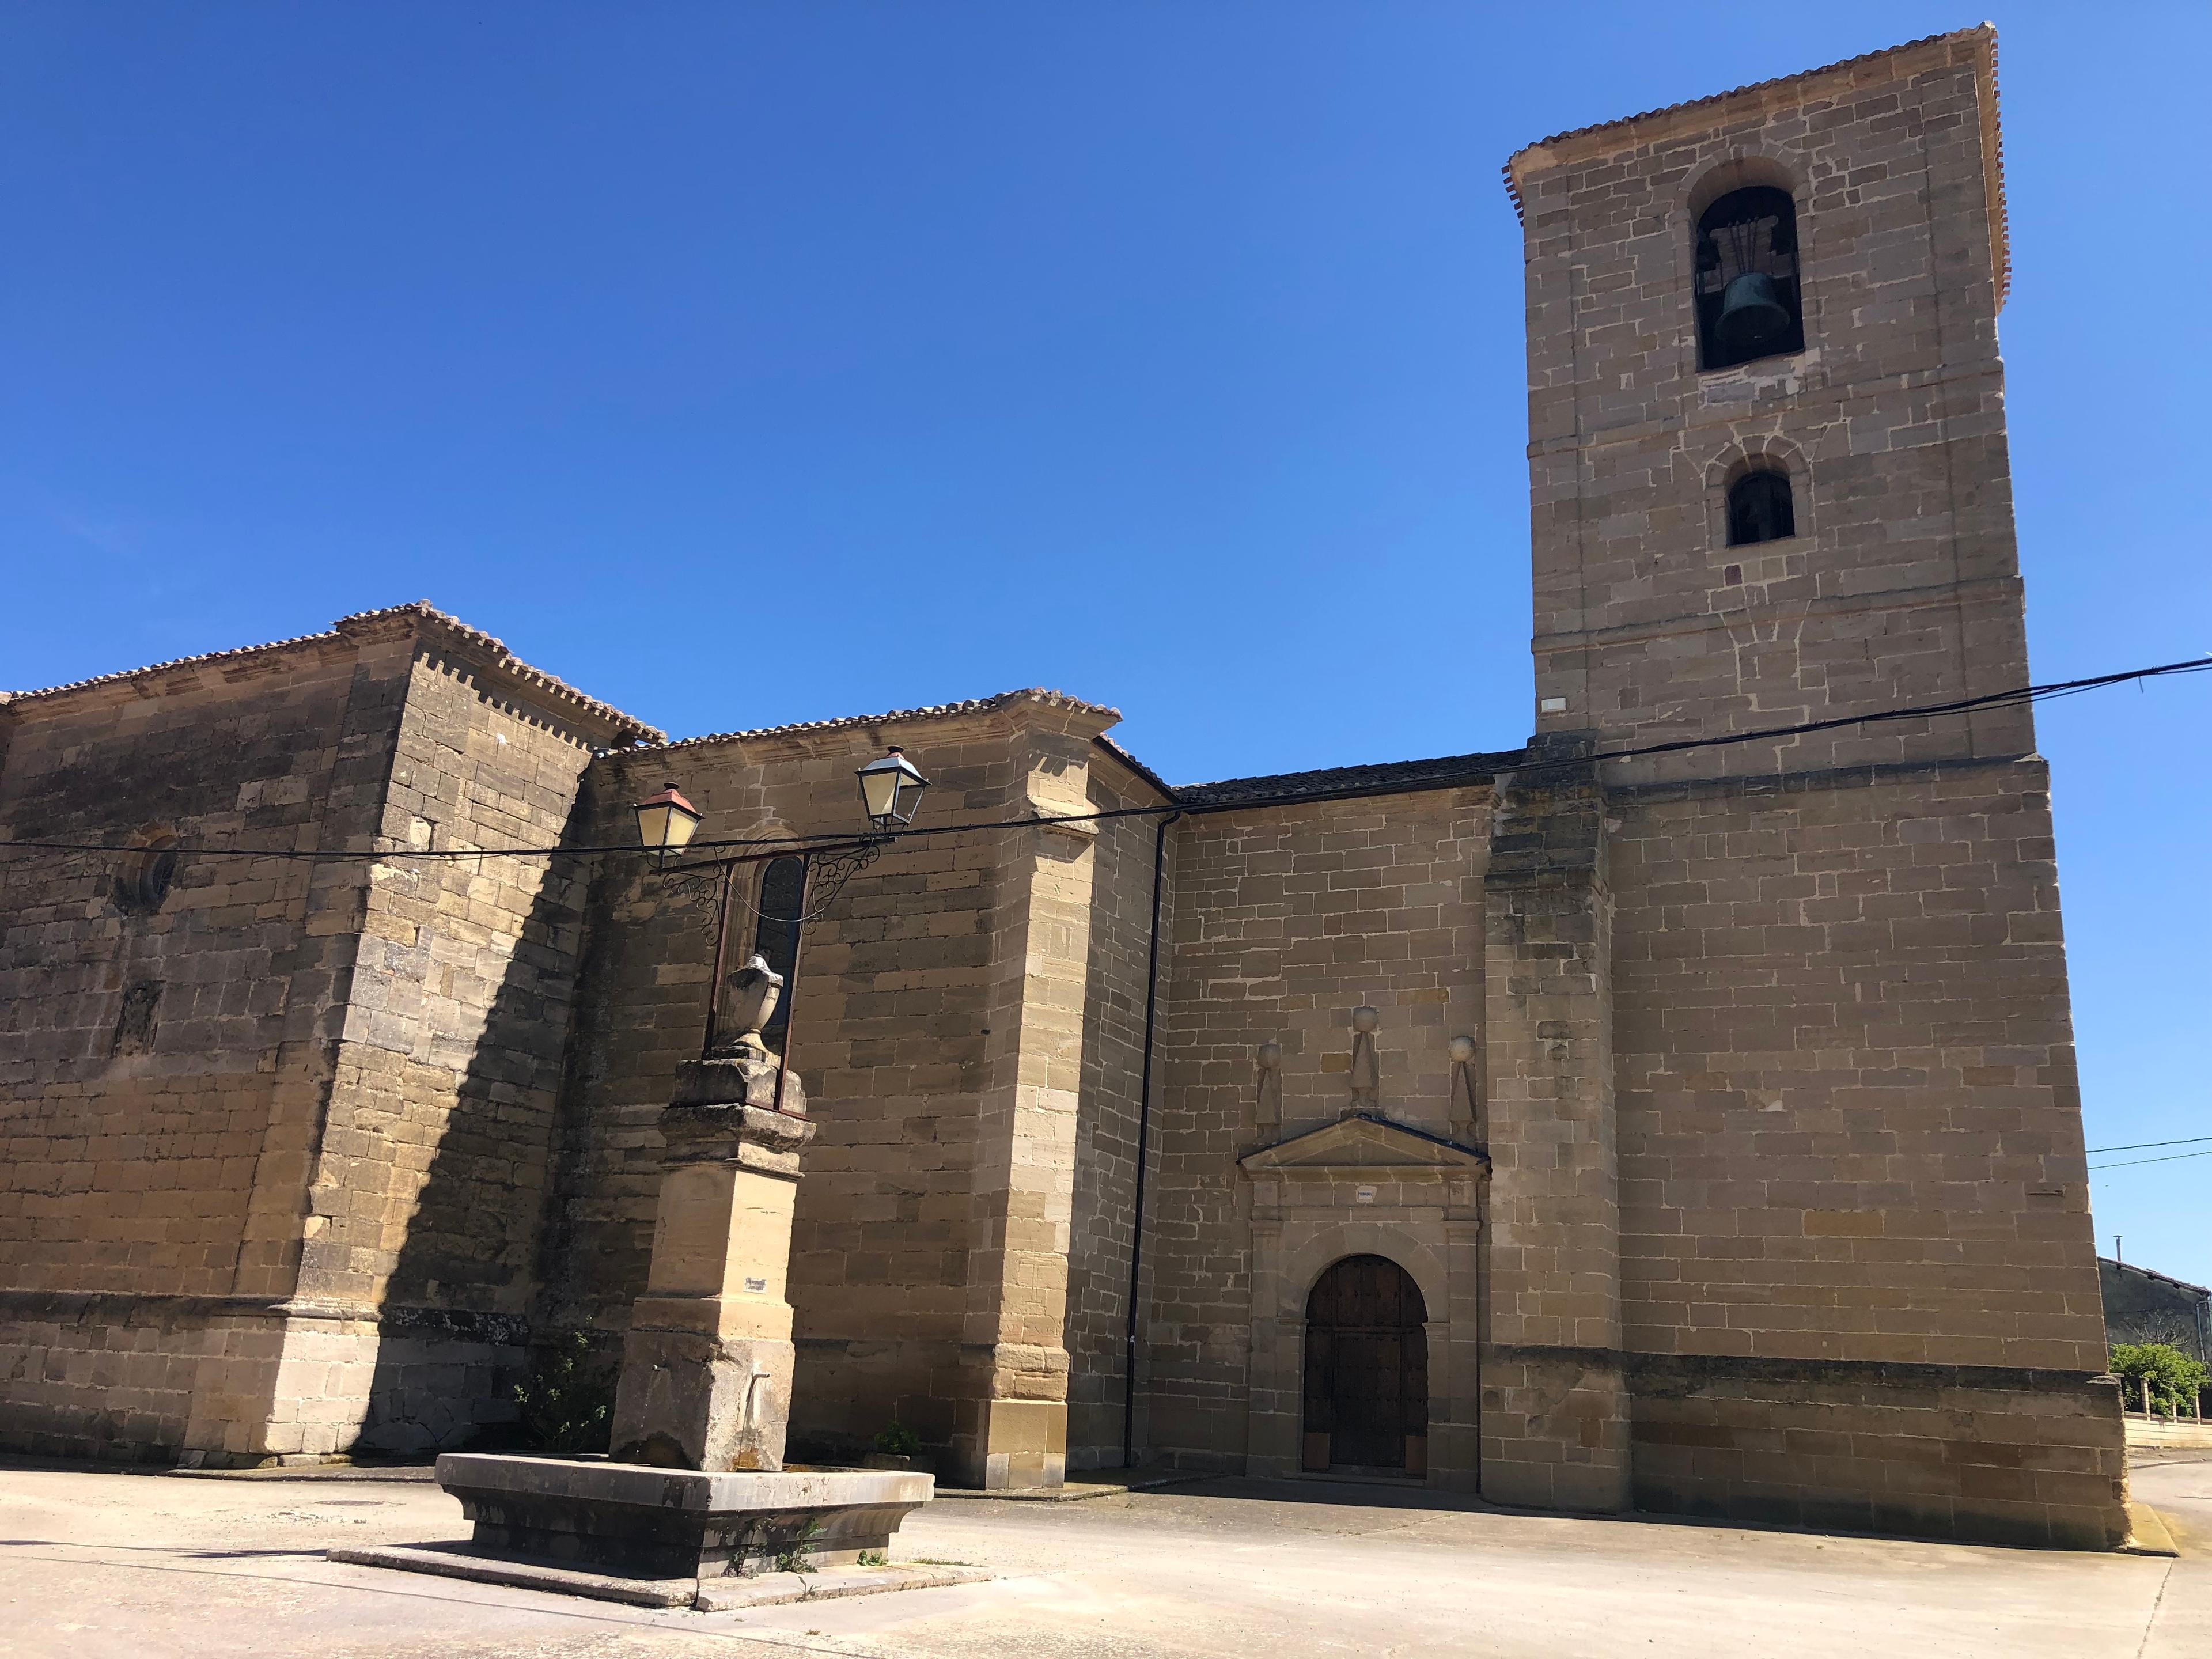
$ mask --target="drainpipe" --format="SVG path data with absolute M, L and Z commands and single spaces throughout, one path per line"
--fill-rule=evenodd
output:
M 1139 1295 L 1153 1062 L 1165 842 L 1168 830 L 1183 814 L 1178 810 L 1158 819 L 1156 830 L 1146 1004 L 1129 1274 L 1126 1309 L 1123 1432 L 1124 1468 L 1134 1468 L 1134 1415 L 1136 1356 L 1139 1321 Z

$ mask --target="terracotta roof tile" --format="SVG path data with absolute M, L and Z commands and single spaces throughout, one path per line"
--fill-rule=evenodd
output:
M 504 670 L 528 685 L 570 707 L 588 712 L 616 729 L 616 735 L 624 742 L 655 742 L 665 738 L 662 732 L 514 657 L 502 641 L 432 606 L 426 599 L 341 617 L 333 629 L 342 633 L 349 625 L 412 615 L 497 658 Z
M 1173 792 L 1176 800 L 1194 806 L 1218 806 L 1276 799 L 1306 799 L 1352 791 L 1387 791 L 1397 787 L 1411 790 L 1463 781 L 1470 784 L 1488 783 L 1495 774 L 1520 765 L 1527 759 L 1523 750 L 1475 753 L 1430 759 L 1327 769 L 1291 774 L 1266 775 L 1177 787 Z
M 0 693 L 0 704 L 11 705 L 57 697 L 103 685 L 118 684 L 210 664 L 234 661 L 260 654 L 337 640 L 364 625 L 390 619 L 411 618 L 492 657 L 506 674 L 546 696 L 554 703 L 586 714 L 612 728 L 612 735 L 623 742 L 659 740 L 663 732 L 514 657 L 501 641 L 433 607 L 427 599 L 348 615 L 324 631 L 260 644 L 197 654 L 29 691 Z
M 1033 702 L 1118 720 L 1120 711 L 1041 687 L 1010 690 L 986 697 L 874 714 L 850 715 L 696 736 L 663 743 L 656 746 L 666 750 L 877 725 L 951 718 L 987 711 L 1024 702 Z
M 10 704 L 57 696 L 96 686 L 157 674 L 177 669 L 240 658 L 337 638 L 335 629 L 263 643 L 196 654 L 34 690 L 0 692 L 0 704 Z
M 1174 799 L 1175 788 L 1127 749 L 1107 735 L 1102 733 L 1092 741 L 1113 756 L 1121 763 L 1170 799 Z

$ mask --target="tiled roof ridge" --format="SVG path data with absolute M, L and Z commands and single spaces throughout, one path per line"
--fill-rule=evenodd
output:
M 664 733 L 515 657 L 501 640 L 435 608 L 426 599 L 346 615 L 317 633 L 191 655 L 30 690 L 0 693 L 0 706 L 48 698 L 162 673 L 339 639 L 351 626 L 410 615 L 493 655 L 505 672 L 561 702 L 587 712 L 617 728 L 624 736 L 658 741 Z
M 1477 751 L 1468 754 L 1400 762 L 1369 763 L 1177 786 L 1172 793 L 1177 800 L 1194 805 L 1280 798 L 1299 798 L 1400 783 L 1415 785 L 1464 775 L 1472 779 L 1525 763 L 1526 750 Z
M 349 625 L 411 614 L 461 638 L 464 642 L 494 654 L 503 669 L 532 687 L 598 716 L 634 740 L 653 742 L 664 741 L 666 733 L 579 690 L 514 656 L 503 641 L 422 599 L 341 617 L 332 629 L 340 633 Z
M 0 703 L 12 703 L 46 698 L 173 670 L 338 638 L 336 628 L 258 644 L 203 653 L 36 689 L 15 691 L 0 691 Z
M 1993 23 L 1984 22 L 1975 30 L 1957 31 L 1960 33 L 1985 33 L 1987 45 L 1990 106 L 1987 117 L 1986 130 L 1990 162 L 1994 173 L 1995 200 L 1990 204 L 1994 234 L 1995 301 L 2000 311 L 2008 296 L 2012 271 L 2012 259 L 2005 178 L 1998 64 L 1998 37 Z
M 1173 799 L 1176 793 L 1175 787 L 1123 745 L 1107 734 L 1102 733 L 1093 738 L 1094 743 L 1106 750 L 1122 764 L 1170 799 Z
M 1120 710 L 1077 698 L 1055 690 L 1033 687 L 1012 690 L 981 697 L 873 714 L 848 715 L 659 741 L 653 747 L 669 750 L 714 744 L 841 729 L 900 721 L 949 718 L 988 711 L 1025 700 L 1120 719 Z

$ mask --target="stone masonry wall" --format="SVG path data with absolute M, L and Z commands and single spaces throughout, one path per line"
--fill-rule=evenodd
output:
M 2105 1358 L 2052 854 L 2043 765 L 2033 761 L 1836 775 L 1708 793 L 1659 787 L 1614 801 L 1615 975 L 1628 1342 L 1634 1348 L 2102 1370 Z
M 2091 1386 L 2106 1361 L 2044 765 L 2032 760 L 1847 773 L 1712 792 L 1659 786 L 1615 799 L 1616 997 L 1626 1346 L 1633 1352 L 1742 1357 L 1740 1376 L 1715 1358 L 1696 1373 L 1713 1388 L 1638 1399 L 1638 1490 L 1652 1506 L 1799 1505 L 1785 1517 L 2054 1542 L 2079 1541 L 2095 1511 L 2112 1509 L 2123 1472 L 2108 1385 Z M 1855 1416 L 1834 1407 L 1854 1376 L 1878 1397 Z M 1774 1362 L 1823 1360 L 1800 1390 Z M 1731 1402 L 1747 1413 L 1741 1437 L 1721 1434 Z M 1977 1387 L 2019 1400 L 1968 1403 Z M 1984 1368 L 1965 1383 L 1945 1368 Z
M 2025 646 L 2007 464 L 1989 183 L 1996 90 L 1984 83 L 1979 30 L 1534 147 L 1515 158 L 1527 236 L 1536 672 L 1540 732 L 1584 732 L 1647 742 L 1700 737 L 2001 690 L 2025 684 Z M 1778 184 L 1796 196 L 1807 349 L 1700 374 L 1692 295 L 1695 216 L 1705 204 L 1738 184 Z M 1988 711 L 1936 726 L 1891 724 L 1639 763 L 1627 775 L 1707 775 L 2032 749 L 2025 711 Z M 1724 487 L 1751 457 L 1787 470 L 1796 501 L 1796 536 L 1745 548 L 1725 545 Z
M 1088 769 L 1100 723 L 1045 720 L 1024 723 L 1012 746 L 1024 805 L 1036 816 L 1073 820 L 1060 826 L 997 830 L 999 876 L 986 1007 L 989 1027 L 977 1101 L 976 1166 L 969 1199 L 971 1232 L 951 1475 L 965 1485 L 989 1487 L 1058 1486 L 1065 1476 L 1069 1360 L 1065 1340 L 1082 1081 L 1097 823 L 1089 821 Z
M 4 872 L 11 933 L 0 949 L 9 1024 L 0 1034 L 11 1153 L 0 1210 L 0 1436 L 38 1448 L 236 1463 L 453 1442 L 503 1410 L 496 1372 L 514 1370 L 534 1267 L 553 1099 L 579 944 L 574 879 L 535 859 L 417 862 L 376 854 L 556 842 L 592 746 L 646 729 L 513 660 L 500 643 L 418 604 L 344 618 L 326 633 L 11 699 L 0 717 L 9 741 L 0 818 L 13 832 L 114 845 L 126 835 L 316 858 L 182 854 L 167 889 L 145 884 L 146 855 L 69 854 L 12 862 Z
M 945 837 L 899 848 L 857 876 L 806 930 L 791 1012 L 789 1062 L 803 1078 L 817 1133 L 803 1163 L 788 1285 L 795 1313 L 794 1448 L 854 1452 L 896 1416 L 935 1443 L 950 1443 L 952 1395 L 933 1391 L 933 1377 L 955 1369 L 970 1226 L 967 1205 L 975 1157 L 973 1091 L 987 1027 L 983 1003 L 996 887 L 994 849 L 975 838 Z M 550 1318 L 619 1332 L 645 1279 L 662 1154 L 655 1119 L 667 1101 L 678 1065 L 698 1054 L 714 948 L 712 892 L 653 874 L 642 860 L 607 860 L 592 909 L 594 974 L 571 1064 Z M 705 816 L 701 837 L 774 837 L 854 831 L 860 807 L 852 771 L 882 750 L 881 734 L 840 732 L 832 737 L 702 743 L 606 761 L 592 835 L 604 840 L 631 834 L 627 803 L 673 779 Z M 1011 769 L 1002 736 L 956 729 L 908 739 L 927 765 L 934 799 L 965 817 L 1003 814 Z M 752 947 L 760 871 L 743 868 L 730 957 L 739 963 Z
M 1771 1524 L 1899 1533 L 2048 1547 L 2110 1549 L 2125 1541 L 2124 1452 L 2110 1429 L 2118 1410 L 2113 1383 L 2082 1373 L 1990 1367 L 1637 1355 L 1628 1374 L 1634 1402 L 1635 1501 L 1639 1509 Z
M 1621 1277 L 1625 1266 L 1617 1171 L 1613 913 L 1603 796 L 1583 767 L 1529 768 L 1498 777 L 1485 888 L 1487 1095 L 1482 1136 L 1494 1162 L 1489 1195 L 1481 1425 L 1481 1490 L 1502 1503 L 1601 1511 L 1626 1508 L 1630 1489 L 1629 1404 L 1621 1370 Z
M 1121 1463 L 1130 1249 L 1134 1218 L 1136 1164 L 1151 925 L 1155 818 L 1133 817 L 1101 822 L 1094 851 L 1096 868 L 1084 1022 L 1081 1118 L 1076 1147 L 1065 1344 L 1070 1358 L 1068 1468 L 1112 1468 Z M 1096 759 L 1091 768 L 1091 805 L 1098 811 L 1159 802 L 1158 790 L 1110 761 Z M 1171 856 L 1163 886 L 1163 928 L 1167 919 L 1165 892 L 1173 875 Z M 1165 987 L 1170 951 L 1162 950 L 1161 982 Z
M 142 862 L 97 854 L 17 853 L 0 871 L 0 1443 L 43 1451 L 159 1455 L 182 1444 L 211 1318 L 288 1294 L 298 1255 L 278 1242 L 265 1211 L 285 1162 L 287 1126 L 313 1119 L 327 1088 L 335 1006 L 352 964 L 345 931 L 361 871 L 299 860 L 182 858 L 155 905 L 116 892 Z M 0 786 L 0 825 L 9 835 L 117 844 L 129 835 L 302 850 L 331 843 L 373 801 L 360 761 L 396 723 L 399 700 L 392 663 L 361 660 L 352 640 L 328 637 L 270 658 L 184 665 L 161 676 L 28 701 L 0 716 L 9 736 Z
M 1261 1146 L 1331 1122 L 1349 1107 L 1350 1011 L 1364 1003 L 1379 1008 L 1380 1105 L 1386 1115 L 1437 1136 L 1451 1133 L 1449 1038 L 1484 1036 L 1482 873 L 1487 859 L 1488 789 L 1474 789 L 1194 816 L 1175 827 L 1171 990 L 1163 1011 L 1163 1073 L 1154 1122 L 1160 1161 L 1147 1211 L 1147 1249 L 1153 1260 L 1140 1352 L 1149 1452 L 1194 1467 L 1240 1468 L 1246 1445 L 1252 1322 L 1250 1194 L 1235 1159 Z M 1258 1045 L 1272 1040 L 1283 1045 L 1282 1122 L 1264 1127 L 1255 1119 Z
M 2122 1527 L 2119 1427 L 2103 1366 L 2045 785 L 2027 709 L 2021 706 L 1608 763 L 1623 1342 L 1640 1504 L 2038 1541 L 2110 1544 Z M 1984 27 L 1540 143 L 1512 161 L 1527 234 L 1538 729 L 1585 747 L 1705 738 L 2008 690 L 2028 682 L 1995 327 L 2002 275 L 1992 33 Z M 1700 373 L 1692 287 L 1697 214 L 1726 191 L 1753 184 L 1791 192 L 1802 274 L 1804 350 Z M 1727 545 L 1725 487 L 1753 464 L 1787 473 L 1796 533 L 1776 542 Z
M 580 951 L 584 872 L 575 860 L 497 856 L 499 847 L 556 845 L 567 834 L 592 738 L 483 678 L 466 658 L 429 647 L 416 656 L 380 827 L 383 847 L 442 853 L 487 848 L 486 857 L 384 860 L 373 865 L 328 1126 L 310 1193 L 301 1294 L 378 1310 L 384 1334 L 355 1364 L 370 1370 L 326 1390 L 359 1409 L 357 1446 L 411 1450 L 462 1443 L 483 1424 L 513 1417 L 506 1387 L 520 1368 L 548 1190 L 556 1096 Z
M 1023 955 L 1000 959 L 1014 894 L 1007 872 L 1057 831 L 1026 830 L 909 839 L 860 872 L 806 929 L 788 1048 L 818 1127 L 799 1188 L 790 1278 L 797 1360 L 792 1441 L 794 1456 L 851 1456 L 896 1419 L 947 1460 L 977 1382 L 971 1340 L 978 1252 L 1006 1215 L 1006 1150 L 998 1176 L 981 1176 L 980 1116 L 997 1066 L 1012 1091 L 1019 1065 L 996 1044 L 1019 1037 Z M 696 1055 L 713 949 L 712 903 L 635 860 L 604 860 L 590 908 L 591 962 L 563 1094 L 562 1161 L 544 1320 L 618 1332 L 644 1276 L 662 1154 L 654 1123 L 680 1061 Z M 932 781 L 921 823 L 1018 817 L 1045 805 L 1080 812 L 1088 788 L 1081 767 L 1038 770 L 1025 732 L 1066 718 L 1048 694 L 1030 694 L 969 714 L 920 715 L 708 739 L 607 759 L 596 768 L 590 836 L 603 841 L 631 836 L 627 802 L 674 779 L 706 816 L 702 839 L 854 834 L 864 830 L 853 771 L 892 741 L 903 742 Z M 741 905 L 731 948 L 733 967 L 751 947 L 753 915 Z M 745 906 L 757 902 L 758 873 L 739 876 Z M 1072 1152 L 1055 1164 L 1062 1189 L 1073 1189 Z M 1065 1207 L 1054 1225 L 1065 1253 Z

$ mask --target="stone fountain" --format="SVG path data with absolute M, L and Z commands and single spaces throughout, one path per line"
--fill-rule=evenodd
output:
M 797 1555 L 830 1566 L 884 1549 L 906 1516 L 934 1495 L 930 1474 L 893 1471 L 784 1468 L 794 1357 L 786 1283 L 800 1155 L 815 1133 L 801 1086 L 761 1037 L 783 982 L 757 955 L 732 980 L 731 1021 L 743 1034 L 681 1069 L 672 1101 L 659 1118 L 667 1149 L 647 1287 L 633 1308 L 612 1417 L 611 1455 L 607 1461 L 451 1453 L 439 1457 L 436 1476 L 473 1524 L 472 1551 L 658 1579 L 749 1575 Z

